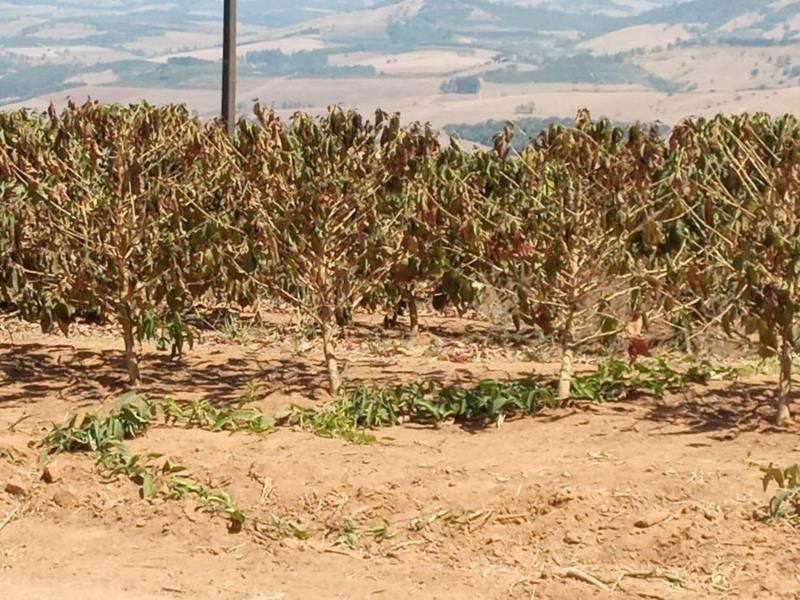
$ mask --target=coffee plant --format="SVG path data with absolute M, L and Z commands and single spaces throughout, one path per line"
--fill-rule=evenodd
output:
M 28 117 L 16 115 L 3 124 L 7 142 L 10 135 L 17 142 L 0 156 L 2 170 L 10 179 L 10 202 L 0 209 L 0 222 L 4 227 L 3 294 L 18 305 L 24 317 L 40 322 L 45 333 L 57 324 L 66 334 L 76 313 L 91 314 L 118 322 L 123 334 L 126 368 L 133 386 L 141 381 L 136 344 L 149 339 L 163 345 L 170 342 L 178 352 L 185 342 L 191 344 L 194 336 L 184 319 L 187 311 L 209 286 L 214 250 L 208 230 L 209 224 L 199 203 L 205 199 L 199 159 L 204 147 L 201 125 L 180 105 L 157 108 L 144 104 L 124 108 L 90 103 L 68 106 L 60 115 L 52 110 L 32 128 Z
M 341 382 L 333 341 L 338 315 L 355 310 L 378 292 L 404 252 L 404 224 L 408 219 L 409 206 L 404 203 L 406 190 L 416 179 L 418 168 L 436 148 L 430 129 L 418 127 L 401 128 L 399 117 L 377 112 L 374 121 L 365 120 L 360 114 L 334 108 L 319 120 L 298 112 L 289 126 L 282 124 L 275 115 L 256 106 L 259 123 L 243 123 L 238 134 L 237 151 L 242 194 L 236 193 L 232 199 L 237 229 L 251 231 L 236 262 L 241 265 L 241 276 L 253 284 L 256 296 L 271 295 L 294 307 L 319 328 L 331 395 L 337 395 Z
M 570 397 L 575 350 L 590 342 L 612 338 L 622 333 L 656 305 L 653 301 L 662 274 L 652 269 L 647 248 L 658 243 L 657 225 L 652 220 L 651 186 L 663 156 L 663 145 L 655 129 L 647 131 L 632 127 L 626 137 L 620 129 L 605 121 L 593 122 L 585 112 L 580 114 L 575 128 L 555 127 L 546 131 L 513 160 L 506 158 L 509 129 L 495 140 L 500 160 L 507 165 L 496 174 L 494 198 L 486 202 L 487 220 L 493 229 L 487 279 L 494 288 L 504 290 L 514 301 L 516 314 L 524 321 L 539 328 L 559 345 L 561 361 L 559 399 Z
M 800 126 L 793 116 L 776 119 L 760 113 L 730 118 L 722 116 L 709 120 L 686 121 L 675 134 L 683 166 L 674 174 L 681 182 L 683 203 L 695 260 L 686 278 L 707 307 L 706 317 L 719 321 L 726 334 L 757 347 L 762 357 L 778 356 L 780 367 L 777 422 L 789 421 L 793 358 L 800 345 L 800 185 L 800 171 L 797 166 L 800 155 Z
M 786 468 L 775 467 L 771 462 L 767 467 L 760 467 L 763 474 L 762 483 L 765 493 L 773 482 L 777 488 L 769 503 L 769 510 L 770 518 L 774 520 L 784 516 L 796 519 L 800 511 L 800 465 L 796 464 Z M 790 510 L 785 510 L 788 504 Z

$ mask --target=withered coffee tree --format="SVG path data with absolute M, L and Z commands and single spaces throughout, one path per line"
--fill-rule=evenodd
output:
M 488 203 L 501 234 L 492 237 L 488 274 L 489 283 L 515 297 L 515 310 L 524 321 L 534 324 L 557 342 L 560 352 L 559 398 L 570 397 L 574 354 L 581 345 L 619 335 L 656 307 L 659 274 L 650 268 L 648 253 L 634 243 L 643 239 L 654 247 L 659 241 L 658 226 L 652 221 L 650 197 L 652 178 L 663 158 L 663 145 L 655 130 L 646 131 L 633 127 L 628 134 L 606 121 L 592 122 L 587 112 L 581 112 L 574 127 L 551 127 L 497 173 L 495 200 Z M 506 151 L 510 130 L 495 140 L 500 158 Z
M 673 154 L 681 156 L 671 173 L 682 189 L 690 242 L 695 252 L 697 266 L 687 274 L 691 289 L 703 297 L 703 303 L 718 307 L 710 312 L 728 334 L 756 346 L 763 357 L 778 356 L 780 365 L 777 420 L 784 423 L 790 419 L 790 399 L 793 359 L 800 345 L 800 190 L 800 126 L 793 115 L 775 119 L 764 113 L 734 117 L 719 116 L 711 120 L 689 120 L 678 126 L 673 136 Z
M 23 136 L 3 168 L 17 180 L 16 205 L 6 210 L 3 221 L 13 220 L 16 233 L 9 241 L 3 276 L 12 280 L 8 288 L 19 300 L 25 316 L 38 319 L 46 331 L 55 323 L 66 332 L 76 310 L 115 320 L 123 331 L 126 369 L 133 386 L 141 382 L 136 343 L 148 339 L 180 345 L 192 339 L 184 319 L 186 310 L 204 290 L 213 274 L 202 267 L 207 260 L 204 245 L 207 223 L 197 202 L 203 195 L 198 158 L 202 152 L 201 127 L 183 106 L 156 108 L 143 103 L 128 107 L 104 106 L 91 102 L 79 106 L 71 104 L 60 115 L 51 109 L 39 133 L 12 128 L 11 135 Z
M 44 328 L 59 314 L 63 319 L 69 319 L 69 308 L 55 291 L 48 301 L 42 304 L 39 301 L 45 288 L 56 290 L 63 282 L 59 274 L 59 260 L 47 251 L 50 246 L 46 227 L 37 226 L 34 197 L 41 203 L 41 179 L 49 172 L 55 162 L 52 153 L 52 141 L 45 127 L 45 120 L 39 115 L 23 111 L 0 112 L 0 298 L 4 303 L 16 305 L 28 318 L 41 320 Z
M 423 132 L 413 131 L 413 135 L 422 145 L 416 153 L 412 171 L 415 176 L 402 180 L 405 211 L 402 253 L 393 268 L 385 292 L 391 304 L 401 300 L 408 305 L 412 337 L 418 333 L 419 322 L 417 305 L 420 300 L 431 301 L 435 309 L 442 310 L 449 304 L 462 309 L 472 305 L 477 295 L 474 273 L 480 251 L 480 207 L 482 184 L 482 163 L 477 157 L 460 149 L 455 142 L 440 150 L 431 129 L 427 129 Z
M 319 119 L 298 112 L 286 126 L 273 114 L 256 106 L 259 123 L 242 123 L 237 135 L 241 192 L 232 193 L 230 213 L 238 216 L 232 223 L 235 229 L 248 232 L 242 239 L 235 262 L 239 266 L 241 278 L 264 294 L 283 300 L 319 326 L 331 395 L 337 395 L 341 380 L 334 347 L 335 317 L 339 310 L 354 310 L 382 287 L 403 250 L 403 221 L 407 218 L 404 192 L 404 178 L 414 177 L 415 162 L 428 145 L 429 130 L 417 127 L 403 128 L 398 117 L 378 111 L 373 122 L 356 113 L 334 108 Z
M 581 346 L 629 333 L 633 357 L 649 348 L 639 329 L 667 315 L 666 326 L 699 330 L 717 326 L 780 360 L 779 421 L 788 420 L 794 356 L 800 348 L 800 128 L 795 118 L 754 115 L 687 121 L 675 128 L 666 145 L 655 130 L 634 126 L 625 131 L 580 112 L 575 127 L 550 127 L 518 155 L 510 153 L 510 127 L 496 138 L 494 151 L 466 152 L 454 145 L 440 148 L 433 130 L 421 125 L 402 126 L 398 117 L 379 112 L 372 121 L 334 107 L 321 119 L 298 113 L 288 124 L 256 106 L 257 122 L 242 121 L 232 139 L 217 122 L 203 126 L 181 106 L 106 106 L 90 103 L 40 115 L 24 111 L 0 114 L 0 299 L 46 330 L 58 326 L 66 333 L 76 314 L 117 322 L 123 334 L 127 369 L 133 384 L 140 380 L 136 345 L 147 338 L 177 349 L 193 338 L 185 316 L 200 299 L 249 305 L 265 300 L 287 303 L 317 325 L 322 337 L 330 392 L 336 393 L 341 382 L 334 346 L 337 315 L 406 300 L 416 329 L 416 300 L 431 298 L 434 307 L 473 305 L 483 288 L 519 321 L 540 327 L 560 348 L 562 399 L 570 395 L 573 355 Z

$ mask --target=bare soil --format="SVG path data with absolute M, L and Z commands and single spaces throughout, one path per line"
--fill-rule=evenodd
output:
M 600 406 L 580 404 L 485 428 L 404 426 L 376 431 L 379 444 L 359 446 L 286 429 L 262 436 L 157 427 L 129 445 L 137 453 L 156 452 L 174 458 L 211 486 L 224 488 L 251 515 L 297 522 L 310 538 L 262 539 L 248 531 L 228 533 L 223 519 L 207 514 L 192 500 L 144 502 L 131 481 L 102 482 L 89 455 L 61 455 L 50 465 L 55 482 L 43 483 L 34 442 L 70 413 L 111 408 L 125 388 L 119 339 L 111 330 L 82 327 L 69 339 L 43 335 L 32 328 L 6 322 L 0 345 L 0 596 L 5 600 L 87 600 L 197 598 L 253 599 L 414 598 L 796 598 L 800 592 L 800 551 L 790 522 L 768 523 L 764 517 L 769 495 L 762 492 L 758 464 L 790 464 L 799 461 L 798 428 L 777 430 L 770 426 L 772 377 L 735 384 L 722 381 L 661 400 L 642 398 Z M 146 347 L 144 392 L 150 395 L 205 396 L 217 402 L 234 401 L 250 380 L 261 384 L 260 407 L 273 412 L 291 402 L 318 403 L 325 401 L 319 348 L 284 321 L 241 342 L 209 335 L 180 361 Z M 431 377 L 453 382 L 534 372 L 548 376 L 554 365 L 532 361 L 522 340 L 501 342 L 486 326 L 454 319 L 426 320 L 427 330 L 415 343 L 362 324 L 340 347 L 346 360 L 345 377 L 388 383 Z

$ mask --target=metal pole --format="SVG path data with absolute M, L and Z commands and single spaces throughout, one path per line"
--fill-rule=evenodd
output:
M 236 0 L 224 0 L 223 62 L 222 103 L 222 117 L 229 134 L 233 135 L 236 119 Z

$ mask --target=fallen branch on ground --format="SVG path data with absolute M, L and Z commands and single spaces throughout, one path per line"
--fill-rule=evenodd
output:
M 557 572 L 562 577 L 576 579 L 595 586 L 603 591 L 608 592 L 613 591 L 607 585 L 595 577 L 576 568 L 572 567 L 563 569 Z

